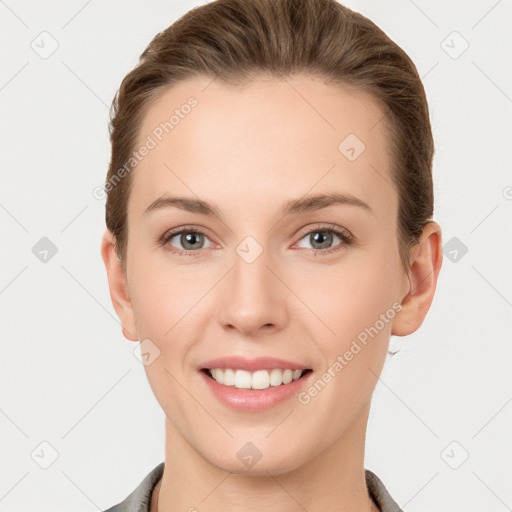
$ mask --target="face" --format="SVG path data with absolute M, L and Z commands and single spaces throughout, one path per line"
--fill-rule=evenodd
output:
M 332 446 L 364 433 L 370 398 L 386 356 L 389 339 L 400 319 L 400 304 L 411 285 L 400 263 L 397 238 L 398 195 L 391 185 L 391 162 L 383 113 L 371 96 L 298 74 L 286 80 L 261 78 L 243 87 L 223 84 L 216 80 L 195 78 L 168 89 L 153 101 L 142 123 L 138 147 L 147 143 L 151 148 L 132 172 L 133 181 L 128 205 L 127 288 L 129 302 L 121 314 L 126 337 L 146 343 L 151 359 L 145 368 L 151 387 L 166 416 L 166 425 L 176 442 L 192 447 L 206 462 L 228 471 L 256 474 L 268 471 L 279 473 L 298 468 Z M 224 370 L 233 369 L 239 386 L 254 385 L 267 386 L 274 369 L 307 369 L 298 380 L 262 389 L 239 389 L 216 382 L 203 370 L 213 365 Z M 252 467 L 241 459 L 260 453 L 262 458 Z M 175 113 L 172 125 L 162 125 Z

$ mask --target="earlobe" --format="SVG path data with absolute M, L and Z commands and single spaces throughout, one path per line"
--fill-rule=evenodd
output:
M 123 268 L 122 264 L 117 255 L 115 248 L 115 240 L 113 235 L 107 228 L 102 238 L 101 249 L 101 253 L 106 269 L 111 300 L 114 308 L 122 324 L 122 332 L 126 339 L 133 341 L 138 341 L 138 338 L 135 324 L 133 310 L 129 294 L 125 270 Z
M 393 322 L 392 335 L 405 336 L 416 331 L 422 324 L 429 310 L 434 297 L 437 281 L 442 263 L 442 236 L 441 227 L 435 222 L 431 221 L 424 229 L 419 242 L 411 250 L 411 264 L 409 272 L 410 291 L 404 298 L 402 302 L 402 309 L 395 317 Z

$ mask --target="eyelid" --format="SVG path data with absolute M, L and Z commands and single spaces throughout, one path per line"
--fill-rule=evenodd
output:
M 326 223 L 320 223 L 315 225 L 307 227 L 299 231 L 297 235 L 302 237 L 311 233 L 312 232 L 327 232 L 331 231 L 337 234 L 342 235 L 351 241 L 355 238 L 347 229 L 337 225 Z
M 183 232 L 190 232 L 202 234 L 211 238 L 208 234 L 209 230 L 203 226 L 193 225 L 183 225 L 178 227 L 170 229 L 164 232 L 164 234 L 157 240 L 161 243 L 164 244 L 171 238 L 178 234 L 180 234 Z

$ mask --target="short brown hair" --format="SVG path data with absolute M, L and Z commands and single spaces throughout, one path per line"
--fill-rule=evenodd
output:
M 209 4 L 192 9 L 166 29 L 156 35 L 141 55 L 137 66 L 124 78 L 112 102 L 110 123 L 111 159 L 107 176 L 108 183 L 128 161 L 134 150 L 141 124 L 150 102 L 158 93 L 182 80 L 196 76 L 205 76 L 242 84 L 261 74 L 279 77 L 301 72 L 338 84 L 352 86 L 373 96 L 385 113 L 385 122 L 390 132 L 390 147 L 393 163 L 391 173 L 399 198 L 397 236 L 401 261 L 404 269 L 409 268 L 409 247 L 417 243 L 425 225 L 433 218 L 433 203 L 432 162 L 434 146 L 425 91 L 415 65 L 405 52 L 369 19 L 341 5 L 335 0 L 217 0 Z M 126 259 L 127 235 L 127 205 L 132 179 L 129 173 L 107 192 L 106 225 L 115 237 L 117 254 L 124 266 Z

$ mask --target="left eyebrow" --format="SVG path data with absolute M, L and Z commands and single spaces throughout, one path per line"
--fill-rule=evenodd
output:
M 319 210 L 335 204 L 355 206 L 363 209 L 373 214 L 371 207 L 367 203 L 356 197 L 350 194 L 343 194 L 333 192 L 304 197 L 296 200 L 289 201 L 283 206 L 282 213 L 284 215 L 294 214 Z
M 365 210 L 373 214 L 371 207 L 365 202 L 358 198 L 349 194 L 333 193 L 324 193 L 288 201 L 283 206 L 281 213 L 283 216 L 315 211 L 337 204 L 342 205 L 356 206 Z M 143 213 L 143 217 L 156 210 L 169 207 L 175 207 L 187 211 L 222 218 L 219 208 L 213 204 L 200 199 L 185 197 L 165 196 L 161 196 L 150 204 Z

